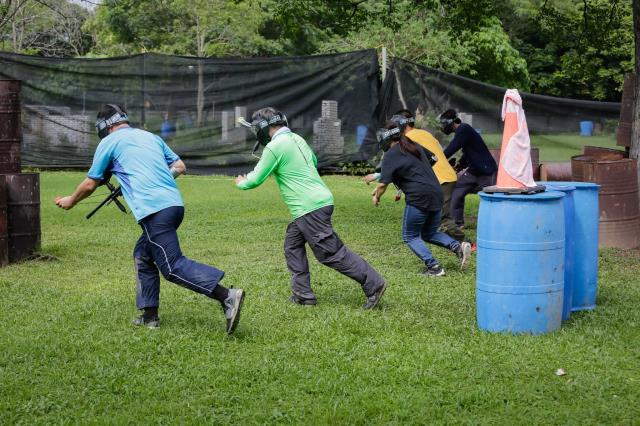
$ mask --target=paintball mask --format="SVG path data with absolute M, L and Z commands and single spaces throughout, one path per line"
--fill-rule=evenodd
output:
M 116 104 L 106 104 L 115 110 L 115 113 L 109 117 L 105 118 L 98 118 L 95 123 L 96 130 L 100 139 L 104 139 L 109 133 L 109 129 L 113 126 L 119 123 L 124 122 L 128 122 L 128 116 L 126 112 Z
M 258 119 L 251 122 L 246 121 L 243 117 L 238 117 L 237 122 L 244 127 L 251 129 L 257 140 L 253 148 L 252 153 L 255 157 L 255 153 L 260 145 L 265 146 L 270 142 L 271 138 L 269 135 L 269 127 L 272 125 L 279 125 L 288 126 L 288 122 L 286 116 L 282 113 L 278 113 L 268 120 L 263 118 Z
M 403 115 L 396 114 L 391 117 L 390 122 L 394 123 L 399 127 L 401 131 L 405 130 L 407 125 L 409 125 L 413 126 L 415 124 L 415 120 L 412 116 L 408 118 Z
M 446 135 L 447 135 L 451 134 L 454 130 L 454 125 L 456 122 L 460 123 L 457 113 L 454 112 L 453 117 L 451 118 L 447 118 L 443 117 L 444 113 L 439 116 L 438 120 L 440 124 L 442 132 Z
M 405 129 L 408 124 L 412 124 L 416 121 L 412 118 L 408 118 L 402 115 L 396 114 L 391 117 L 388 124 L 393 124 L 395 127 L 388 129 L 383 128 L 378 130 L 376 134 L 379 146 L 385 152 L 389 150 L 392 140 L 397 139 L 396 135 L 400 135 Z
M 398 126 L 393 128 L 389 129 L 380 128 L 376 133 L 377 140 L 380 148 L 385 152 L 389 150 L 391 143 L 395 136 L 400 135 L 401 130 Z

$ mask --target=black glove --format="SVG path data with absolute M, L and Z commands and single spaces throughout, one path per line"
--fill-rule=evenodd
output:
M 459 172 L 468 167 L 468 164 L 466 160 L 463 155 L 457 162 L 454 168 L 455 172 Z

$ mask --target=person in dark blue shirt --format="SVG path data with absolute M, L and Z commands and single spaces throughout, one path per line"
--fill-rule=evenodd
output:
M 452 157 L 457 151 L 462 150 L 462 156 L 459 162 L 464 168 L 458 173 L 458 179 L 451 195 L 450 215 L 458 226 L 462 227 L 464 223 L 464 208 L 465 196 L 470 193 L 474 193 L 484 187 L 495 184 L 495 175 L 497 171 L 497 165 L 480 134 L 468 124 L 462 123 L 455 110 L 449 109 L 441 114 L 439 119 L 443 132 L 448 135 L 455 132 L 453 139 L 445 149 L 444 153 L 447 158 Z

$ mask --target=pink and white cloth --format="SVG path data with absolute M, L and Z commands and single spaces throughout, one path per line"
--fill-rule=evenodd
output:
M 517 89 L 508 89 L 504 95 L 502 107 L 502 119 L 505 123 L 505 136 L 512 132 L 507 145 L 503 144 L 500 161 L 500 165 L 509 176 L 514 180 L 528 187 L 536 187 L 533 177 L 533 172 L 530 154 L 530 139 L 521 97 Z M 515 123 L 511 120 L 516 119 Z

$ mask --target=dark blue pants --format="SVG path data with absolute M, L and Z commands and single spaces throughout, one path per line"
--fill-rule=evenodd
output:
M 495 174 L 486 176 L 471 174 L 468 170 L 458 176 L 456 184 L 451 195 L 450 210 L 450 215 L 456 225 L 460 226 L 464 225 L 464 208 L 466 195 L 472 193 L 476 193 L 484 187 L 494 185 L 495 183 Z
M 404 214 L 402 228 L 402 237 L 403 241 L 424 263 L 428 268 L 438 263 L 425 243 L 425 241 L 447 248 L 453 251 L 459 247 L 460 243 L 444 233 L 437 231 L 440 223 L 441 211 L 425 211 L 406 203 Z
M 169 281 L 201 294 L 211 297 L 214 288 L 224 276 L 224 272 L 213 267 L 190 260 L 182 254 L 177 235 L 177 230 L 184 218 L 184 207 L 169 207 L 142 219 L 139 223 L 143 232 L 134 249 L 134 262 L 137 280 L 136 303 L 138 309 L 159 306 L 160 284 L 159 271 Z

